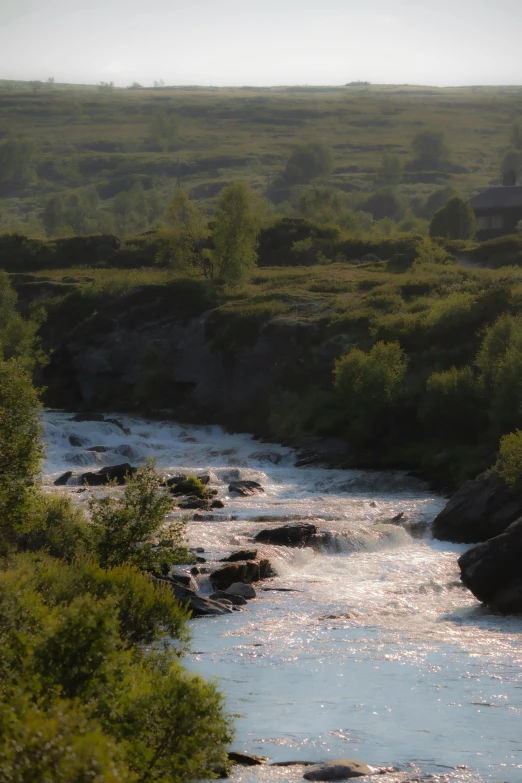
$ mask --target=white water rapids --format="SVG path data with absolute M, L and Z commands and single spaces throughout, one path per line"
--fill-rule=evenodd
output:
M 410 522 L 432 520 L 445 501 L 427 492 L 423 485 L 401 474 L 294 467 L 295 454 L 288 448 L 257 442 L 247 435 L 228 435 L 220 427 L 194 427 L 113 414 L 127 431 L 110 422 L 72 422 L 70 413 L 48 412 L 44 416 L 46 449 L 45 484 L 67 470 L 90 470 L 127 461 L 137 464 L 152 456 L 165 474 L 208 472 L 226 506 L 213 520 L 189 523 L 190 545 L 203 547 L 209 561 L 251 543 L 252 533 L 302 517 L 333 533 L 333 545 L 322 551 L 262 545 L 257 550 L 270 559 L 279 576 L 258 586 L 258 597 L 239 613 L 191 622 L 194 652 L 185 660 L 191 670 L 217 679 L 231 713 L 237 715 L 234 749 L 270 757 L 270 761 L 316 761 L 349 756 L 376 766 L 394 766 L 406 772 L 406 779 L 456 783 L 522 783 L 522 618 L 503 618 L 486 612 L 458 580 L 457 557 L 465 548 L 410 536 L 406 529 L 388 521 L 401 511 Z M 234 782 L 302 781 L 303 767 L 235 767 Z M 247 498 L 227 497 L 227 485 L 234 478 L 255 479 L 265 488 L 265 494 Z M 55 490 L 73 493 L 78 503 L 85 503 L 90 491 L 79 494 L 69 486 Z M 384 775 L 375 780 L 404 780 L 404 776 Z M 286 592 L 264 591 L 262 587 L 285 588 Z M 108 447 L 104 452 L 87 451 L 92 446 Z M 200 589 L 209 589 L 203 576 Z

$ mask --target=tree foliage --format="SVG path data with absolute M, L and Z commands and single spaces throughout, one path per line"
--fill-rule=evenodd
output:
M 236 182 L 226 187 L 221 191 L 216 205 L 212 231 L 212 239 L 214 247 L 210 256 L 215 274 L 220 277 L 227 280 L 238 280 L 247 272 L 255 267 L 257 262 L 257 249 L 260 224 L 260 205 L 252 191 L 245 182 Z
M 437 167 L 443 161 L 448 157 L 449 151 L 444 131 L 432 129 L 425 129 L 417 133 L 412 140 L 412 150 L 417 161 L 425 166 Z
M 330 147 L 323 143 L 319 142 L 310 142 L 305 144 L 301 144 L 295 147 L 289 156 L 284 173 L 284 180 L 289 184 L 294 184 L 305 183 L 319 176 L 326 176 L 331 173 L 333 166 L 333 156 Z
M 207 245 L 207 241 L 210 233 L 206 216 L 202 210 L 191 200 L 187 192 L 181 188 L 177 188 L 167 205 L 166 212 L 166 219 L 172 228 L 165 236 L 163 245 L 158 255 L 157 261 L 165 262 L 177 269 L 191 276 L 202 276 L 209 279 L 213 276 L 213 267 Z
M 495 467 L 499 474 L 509 486 L 514 486 L 520 488 L 522 485 L 522 431 L 519 429 L 505 435 L 500 439 L 499 448 L 499 456 Z
M 395 155 L 385 152 L 381 160 L 381 164 L 377 172 L 377 179 L 383 186 L 396 186 L 402 182 L 403 174 L 403 166 L 399 157 Z
M 384 407 L 393 402 L 400 393 L 407 366 L 407 358 L 404 351 L 397 342 L 388 343 L 380 341 L 376 343 L 367 354 L 356 347 L 336 362 L 334 370 L 334 386 L 347 406 L 351 407 Z
M 162 107 L 155 114 L 152 119 L 150 126 L 150 139 L 154 149 L 163 152 L 167 152 L 175 142 L 178 137 L 180 129 L 180 121 L 178 116 L 173 113 L 168 113 L 166 109 Z
M 431 237 L 442 237 L 448 239 L 469 239 L 473 237 L 477 229 L 477 223 L 474 212 L 469 202 L 464 200 L 457 196 L 453 196 L 449 200 L 446 205 L 437 211 L 434 215 L 430 223 L 429 231 Z

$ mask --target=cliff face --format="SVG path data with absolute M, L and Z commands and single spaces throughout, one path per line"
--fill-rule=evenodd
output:
M 206 308 L 205 302 L 194 304 L 170 298 L 167 288 L 149 286 L 115 299 L 62 337 L 46 370 L 47 400 L 49 405 L 68 408 L 138 410 L 142 412 L 167 412 L 179 419 L 215 423 L 271 434 L 268 420 L 279 396 L 288 392 L 299 395 L 310 382 L 317 384 L 320 377 L 330 389 L 333 360 L 346 350 L 347 338 L 327 338 L 317 322 L 279 317 L 226 318 L 220 310 Z

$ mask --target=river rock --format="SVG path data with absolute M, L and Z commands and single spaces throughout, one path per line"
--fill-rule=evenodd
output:
M 214 509 L 221 509 L 225 507 L 225 505 L 223 501 L 218 499 L 211 501 L 211 508 Z
M 221 615 L 232 613 L 232 608 L 224 602 L 216 601 L 199 594 L 195 591 L 176 582 L 172 579 L 167 577 L 155 577 L 155 581 L 165 581 L 170 584 L 175 597 L 180 603 L 191 611 L 193 617 Z
M 165 485 L 170 488 L 174 488 L 188 479 L 187 475 L 181 474 L 183 475 L 178 475 L 170 478 L 166 480 Z
M 251 584 L 247 584 L 240 582 L 231 585 L 225 592 L 229 595 L 235 596 L 239 596 L 245 599 L 252 599 L 256 597 L 256 593 L 255 589 Z
M 127 435 L 131 435 L 131 430 L 128 428 L 124 427 L 122 423 L 119 420 L 110 418 L 105 420 L 106 423 L 111 423 L 122 431 Z
M 264 491 L 263 487 L 258 482 L 247 480 L 238 480 L 230 483 L 228 488 L 229 492 L 235 493 L 244 496 L 251 496 L 257 494 L 263 493 Z
M 317 532 L 317 528 L 315 525 L 306 523 L 294 523 L 275 528 L 262 530 L 254 536 L 254 541 L 270 544 L 293 546 L 304 546 L 310 543 Z
M 72 471 L 67 471 L 60 476 L 54 481 L 54 485 L 57 486 L 62 486 L 66 485 L 68 481 L 72 476 L 73 475 Z
M 221 559 L 221 562 L 235 562 L 240 561 L 255 560 L 257 556 L 257 550 L 239 550 L 232 553 L 227 557 Z
M 192 510 L 196 509 L 200 510 L 202 509 L 206 510 L 210 509 L 210 504 L 208 500 L 195 497 L 189 497 L 187 500 L 183 501 L 179 504 L 179 508 L 183 509 Z
M 97 413 L 84 413 L 82 414 L 78 414 L 71 418 L 70 421 L 77 422 L 104 422 L 105 418 L 103 414 Z
M 209 596 L 211 600 L 220 601 L 227 601 L 231 603 L 236 606 L 246 605 L 247 601 L 246 598 L 239 594 L 222 591 L 217 591 Z
M 249 583 L 259 581 L 261 577 L 260 572 L 260 563 L 253 561 L 227 563 L 211 573 L 210 578 L 211 583 L 214 589 L 225 590 L 233 584 L 239 582 Z
M 494 610 L 506 614 L 522 614 L 522 518 L 510 525 L 505 532 L 478 545 L 469 550 L 460 557 L 458 562 L 461 570 L 461 578 L 463 583 L 478 599 Z
M 76 447 L 81 447 L 88 444 L 89 441 L 86 439 L 73 434 L 74 435 L 70 435 L 68 439 L 71 446 Z
M 466 482 L 449 501 L 432 523 L 432 532 L 435 538 L 460 543 L 477 543 L 485 541 L 502 533 L 517 519 L 522 515 L 522 492 L 518 489 L 510 488 L 497 473 L 493 472 L 489 476 Z
M 314 767 L 304 774 L 304 779 L 312 781 L 340 781 L 372 774 L 373 770 L 367 765 L 356 760 L 346 759 L 337 759 Z
M 262 765 L 266 761 L 266 757 L 261 757 L 254 754 L 248 754 L 232 751 L 228 752 L 228 759 L 232 762 L 239 765 L 248 766 L 253 766 Z
M 95 446 L 87 448 L 87 451 L 98 453 L 105 453 L 109 451 L 109 447 L 105 446 Z
M 85 473 L 80 476 L 81 483 L 91 486 L 100 486 L 114 481 L 121 486 L 126 483 L 126 479 L 134 474 L 137 469 L 128 463 L 124 463 L 119 465 L 104 467 L 97 472 L 89 472 Z

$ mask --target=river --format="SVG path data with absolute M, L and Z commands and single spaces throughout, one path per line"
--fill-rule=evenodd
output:
M 451 783 L 522 783 L 522 618 L 504 618 L 486 612 L 459 582 L 457 559 L 465 547 L 412 537 L 404 527 L 389 521 L 402 511 L 407 522 L 430 522 L 445 502 L 406 474 L 294 467 L 295 455 L 289 448 L 257 442 L 250 435 L 225 433 L 221 428 L 188 426 L 114 414 L 128 432 L 109 422 L 72 422 L 70 414 L 49 411 L 44 414 L 46 453 L 43 482 L 48 485 L 65 470 L 93 469 L 126 461 L 136 464 L 152 456 L 169 476 L 182 472 L 207 472 L 227 506 L 211 520 L 189 523 L 189 544 L 204 547 L 206 559 L 218 558 L 250 543 L 253 532 L 294 519 L 305 519 L 332 533 L 329 547 L 320 551 L 267 546 L 257 548 L 271 560 L 279 576 L 258 586 L 258 595 L 244 610 L 227 616 L 192 621 L 193 651 L 185 661 L 190 670 L 218 679 L 230 712 L 237 715 L 234 748 L 268 757 L 272 761 L 302 760 L 313 761 L 352 756 L 374 766 L 391 766 L 406 771 L 406 778 Z M 235 783 L 302 780 L 303 767 L 237 767 L 232 775 Z M 238 477 L 260 481 L 266 493 L 249 498 L 227 497 L 228 482 Z M 79 503 L 85 503 L 90 492 L 78 494 L 69 486 L 56 491 L 72 492 Z M 200 575 L 200 590 L 209 591 L 208 577 Z M 105 453 L 87 451 L 91 446 L 106 446 Z

